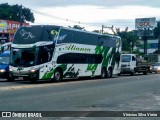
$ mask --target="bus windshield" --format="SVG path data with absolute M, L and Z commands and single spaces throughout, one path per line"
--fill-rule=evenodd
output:
M 54 44 L 48 44 L 50 45 L 39 46 L 34 49 L 35 48 L 23 48 L 17 49 L 19 48 L 11 48 L 11 60 L 10 64 L 15 67 L 29 67 L 45 63 L 51 61 L 53 53 L 55 46 Z
M 35 65 L 36 56 L 35 52 L 36 53 L 33 49 L 12 49 L 11 63 L 10 64 L 16 67 L 18 66 L 29 67 Z
M 130 62 L 131 60 L 131 56 L 129 55 L 122 55 L 122 62 Z
M 20 27 L 16 33 L 14 39 L 13 44 L 33 44 L 37 42 L 48 41 L 54 41 L 59 32 L 59 27 L 55 27 L 53 26 L 51 27 L 47 26 L 49 27 L 43 26 L 30 26 L 28 27 Z

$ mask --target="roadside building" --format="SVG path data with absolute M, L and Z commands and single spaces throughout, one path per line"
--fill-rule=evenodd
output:
M 156 40 L 147 40 L 147 54 L 149 54 L 155 52 L 157 49 L 158 51 L 158 39 L 154 39 Z M 143 54 L 144 50 L 144 48 L 143 41 L 142 44 L 138 47 L 140 48 L 140 52 L 142 52 Z
M 12 42 L 13 40 L 14 34 L 15 34 L 17 29 L 19 28 L 20 24 L 20 22 L 8 20 L 1 20 L 0 18 L 0 44 L 3 44 L 8 42 Z M 23 26 L 25 26 L 29 25 L 29 23 L 23 23 Z

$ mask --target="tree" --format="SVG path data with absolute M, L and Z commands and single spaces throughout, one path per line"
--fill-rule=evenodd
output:
M 94 30 L 91 32 L 100 33 L 101 33 L 101 30 Z
M 85 30 L 84 27 L 82 27 L 78 25 L 74 25 L 73 27 L 69 26 L 68 27 L 81 30 Z
M 124 51 L 128 51 L 132 50 L 133 51 L 134 46 L 135 46 L 139 43 L 138 38 L 138 36 L 136 35 L 134 31 L 130 31 L 126 30 L 125 31 L 121 31 L 120 33 L 120 30 L 117 34 L 121 37 L 122 41 L 122 50 Z
M 11 20 L 20 22 L 20 17 L 22 17 L 22 22 L 28 21 L 29 22 L 34 22 L 35 19 L 33 14 L 29 8 L 27 8 L 21 6 L 16 4 L 17 5 L 10 5 L 7 3 L 2 3 L 4 4 L 0 4 L 0 19 L 9 20 Z M 21 8 L 22 7 L 22 12 L 22 16 L 20 16 L 21 14 L 20 12 Z

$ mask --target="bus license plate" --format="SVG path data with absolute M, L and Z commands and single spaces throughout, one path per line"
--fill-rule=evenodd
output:
M 18 77 L 18 79 L 23 80 L 23 77 Z

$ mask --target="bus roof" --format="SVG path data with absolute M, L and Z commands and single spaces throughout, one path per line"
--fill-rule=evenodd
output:
M 66 29 L 75 31 L 87 33 L 97 35 L 105 36 L 116 37 L 120 38 L 118 35 L 106 34 L 99 33 L 88 31 L 78 29 L 67 27 L 60 26 L 56 25 L 31 25 L 29 26 L 24 26 L 27 27 L 31 27 L 36 26 L 34 27 L 38 26 L 36 27 L 42 27 L 46 28 L 55 27 L 62 29 Z
M 45 42 L 43 41 L 51 42 L 55 41 L 57 37 L 56 37 L 57 35 L 61 37 L 62 35 L 66 35 L 67 33 L 67 38 L 70 38 L 68 39 L 64 39 L 66 40 L 65 43 L 75 43 L 84 44 L 93 45 L 97 45 L 97 41 L 99 41 L 98 44 L 103 43 L 101 41 L 108 40 L 108 42 L 110 43 L 108 47 L 115 47 L 116 45 L 116 40 L 120 39 L 120 37 L 118 36 L 107 34 L 103 34 L 94 32 L 84 31 L 86 30 L 81 30 L 73 28 L 69 28 L 61 26 L 51 25 L 31 25 L 33 26 L 28 26 L 20 27 L 17 31 L 14 37 L 13 45 L 14 44 L 34 44 L 40 42 Z M 84 40 L 84 39 L 89 40 L 87 43 Z M 105 44 L 109 44 L 108 43 L 104 43 Z M 82 38 L 83 36 L 83 40 Z M 76 42 L 75 40 L 76 38 Z M 70 39 L 71 38 L 73 39 Z
M 93 32 L 83 30 L 72 28 L 64 27 L 60 27 L 62 28 L 75 31 L 83 32 L 91 34 L 99 35 L 104 36 L 117 37 L 121 38 L 119 36 L 110 34 L 105 34 Z

